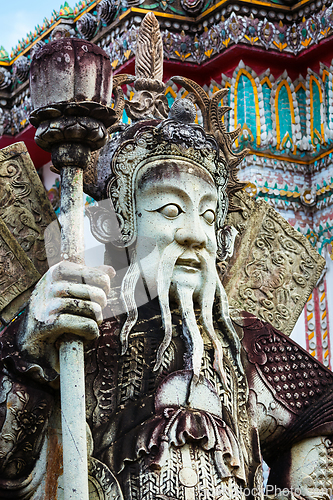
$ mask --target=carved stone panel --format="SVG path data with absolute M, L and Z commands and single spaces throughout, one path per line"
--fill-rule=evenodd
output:
M 276 328 L 289 335 L 292 331 L 297 320 L 310 294 L 317 282 L 325 266 L 325 261 L 302 234 L 297 231 L 279 214 L 267 203 L 263 200 L 254 201 L 244 193 L 239 193 L 234 197 L 234 201 L 242 210 L 228 215 L 227 224 L 235 227 L 239 234 L 236 238 L 234 253 L 228 264 L 223 277 L 223 283 L 227 292 L 230 306 L 247 311 L 254 314 L 261 319 L 269 322 Z
M 58 255 L 61 243 L 53 240 L 59 238 L 59 231 L 53 231 L 47 236 L 48 242 L 44 242 L 44 231 L 56 218 L 55 214 L 24 143 L 19 142 L 0 150 L 0 216 L 13 236 L 33 263 L 38 272 L 43 275 L 51 265 L 59 261 Z M 46 244 L 52 247 L 52 256 L 48 261 L 45 248 Z
M 41 276 L 25 253 L 10 232 L 1 218 L 0 221 L 0 312 L 1 318 L 5 323 L 9 321 L 26 301 L 29 295 L 29 289 L 39 280 Z

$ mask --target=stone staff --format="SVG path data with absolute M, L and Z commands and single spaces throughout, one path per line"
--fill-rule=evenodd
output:
M 115 122 L 115 112 L 107 105 L 111 103 L 112 81 L 111 65 L 107 54 L 100 48 L 84 40 L 62 38 L 49 43 L 36 52 L 31 65 L 30 78 L 31 96 L 34 110 L 29 120 L 37 129 L 35 140 L 40 147 L 51 152 L 53 165 L 61 174 L 61 208 L 60 213 L 61 235 L 61 256 L 63 260 L 84 264 L 83 203 L 83 171 L 89 162 L 91 151 L 97 150 L 106 143 L 108 135 L 106 128 Z M 64 335 L 61 339 L 59 351 L 63 450 L 64 497 L 67 500 L 89 500 L 86 432 L 83 343 L 78 337 Z

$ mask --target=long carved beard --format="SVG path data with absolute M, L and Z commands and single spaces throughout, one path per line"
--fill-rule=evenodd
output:
M 219 375 L 224 385 L 226 385 L 226 379 L 223 367 L 223 351 L 221 343 L 213 324 L 213 308 L 216 295 L 220 311 L 220 319 L 224 333 L 235 356 L 239 368 L 243 374 L 243 369 L 240 359 L 240 341 L 229 317 L 227 297 L 222 284 L 218 276 L 214 261 L 205 249 L 193 250 L 196 254 L 201 263 L 202 285 L 196 296 L 199 307 L 200 316 L 199 320 L 204 330 L 210 339 L 214 348 L 214 368 Z M 166 247 L 161 257 L 158 269 L 157 282 L 157 289 L 161 312 L 162 322 L 165 332 L 163 340 L 158 348 L 154 370 L 158 370 L 162 363 L 164 355 L 171 342 L 172 336 L 172 319 L 169 295 L 174 268 L 177 260 L 187 250 L 174 241 Z M 204 345 L 194 310 L 194 288 L 186 284 L 175 283 L 175 296 L 183 318 L 183 331 L 187 352 L 187 368 L 193 370 L 193 383 L 198 382 L 204 350 Z M 128 344 L 128 336 L 138 317 L 135 305 L 134 289 L 139 277 L 139 268 L 135 253 L 132 259 L 131 265 L 124 279 L 125 283 L 122 287 L 122 297 L 126 308 L 127 318 L 120 334 L 123 355 L 126 351 Z
M 121 297 L 127 317 L 120 333 L 121 355 L 125 354 L 128 347 L 128 340 L 131 329 L 134 327 L 138 319 L 138 312 L 135 299 L 135 290 L 140 274 L 140 269 L 137 260 L 136 251 L 133 251 L 130 265 L 123 279 L 121 286 Z

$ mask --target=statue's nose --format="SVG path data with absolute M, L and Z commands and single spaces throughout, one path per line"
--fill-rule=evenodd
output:
M 199 221 L 188 221 L 188 224 L 184 227 L 177 229 L 175 236 L 175 240 L 181 245 L 189 247 L 197 247 L 201 248 L 206 246 L 207 241 L 207 237 Z

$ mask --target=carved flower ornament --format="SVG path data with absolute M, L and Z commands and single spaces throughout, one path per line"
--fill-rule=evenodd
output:
M 22 430 L 26 434 L 34 434 L 37 430 L 38 426 L 45 422 L 45 418 L 40 415 L 36 415 L 25 409 L 16 412 L 15 417 L 17 421 L 18 428 Z

